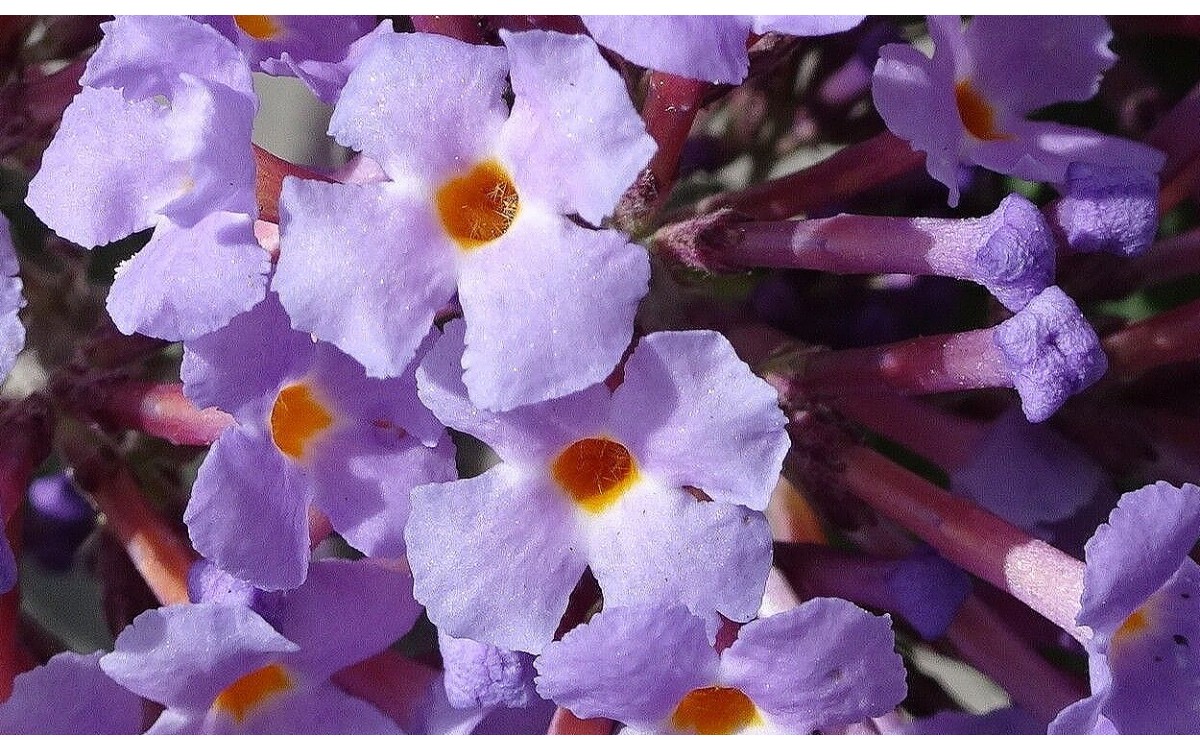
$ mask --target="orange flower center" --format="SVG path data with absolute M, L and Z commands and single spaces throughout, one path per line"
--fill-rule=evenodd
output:
M 516 217 L 519 207 L 519 196 L 510 176 L 496 160 L 487 160 L 477 164 L 465 173 L 447 181 L 436 191 L 435 202 L 440 220 L 447 233 L 465 250 L 473 250 L 504 235 Z
M 637 467 L 629 451 L 620 443 L 600 437 L 577 440 L 561 452 L 554 460 L 551 466 L 552 477 L 568 496 L 582 508 L 592 513 L 599 513 L 611 506 L 637 479 Z
M 214 701 L 213 707 L 230 715 L 240 724 L 254 710 L 273 697 L 292 688 L 294 683 L 286 668 L 276 663 L 272 663 L 242 676 L 223 690 Z
M 275 400 L 270 416 L 270 428 L 273 441 L 280 451 L 294 459 L 302 459 L 310 443 L 333 424 L 333 415 L 304 383 L 295 383 L 282 389 Z
M 273 16 L 263 15 L 234 15 L 234 21 L 238 28 L 251 37 L 258 40 L 267 41 L 274 41 L 281 35 L 282 27 Z
M 692 690 L 680 701 L 669 719 L 676 731 L 707 735 L 718 734 L 733 734 L 762 721 L 754 704 L 746 695 L 736 688 L 711 686 Z
M 1010 137 L 997 129 L 995 113 L 992 107 L 973 85 L 967 79 L 958 82 L 955 88 L 955 98 L 958 110 L 965 129 L 974 137 L 981 140 L 1002 140 Z

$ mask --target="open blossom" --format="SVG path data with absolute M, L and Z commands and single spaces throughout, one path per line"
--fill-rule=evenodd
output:
M 958 166 L 976 164 L 994 171 L 1034 181 L 1064 183 L 1072 163 L 1096 164 L 1154 173 L 1163 165 L 1163 154 L 1144 145 L 1078 127 L 1025 119 L 1030 112 L 1056 102 L 1086 100 L 1096 93 L 1101 75 L 1116 59 L 1107 46 L 1112 34 L 1102 17 L 977 16 L 965 26 L 957 16 L 927 19 L 935 47 L 932 60 L 910 45 L 893 44 L 883 47 L 874 73 L 873 98 L 889 129 L 925 153 L 929 174 L 949 188 L 952 207 L 959 199 Z
M 737 84 L 746 78 L 749 67 L 747 48 L 749 35 L 776 32 L 799 36 L 816 36 L 844 31 L 858 25 L 865 16 L 744 16 L 740 15 L 710 16 L 680 15 L 636 16 L 591 15 L 581 18 L 595 41 L 638 65 L 685 77 L 717 83 Z
M 0 734 L 137 734 L 144 729 L 144 708 L 142 698 L 118 684 L 106 675 L 98 665 L 103 653 L 81 654 L 64 652 L 54 656 L 45 664 L 18 676 L 14 682 L 12 696 L 0 706 Z
M 185 517 L 195 548 L 226 570 L 263 588 L 292 588 L 303 581 L 309 558 L 309 507 L 319 510 L 349 543 L 366 554 L 397 559 L 404 554 L 403 530 L 408 514 L 411 487 L 454 477 L 453 450 L 444 430 L 418 401 L 412 369 L 402 377 L 383 380 L 367 378 L 359 364 L 337 349 L 292 329 L 273 294 L 219 331 L 192 341 L 187 347 L 182 371 L 187 395 L 200 406 L 216 406 L 232 414 L 238 422 L 223 432 L 200 467 Z
M 788 445 L 774 391 L 752 375 L 722 338 L 713 332 L 660 332 L 643 338 L 625 365 L 623 382 L 612 394 L 603 383 L 563 398 L 496 414 L 471 405 L 461 381 L 462 324 L 454 323 L 426 358 L 417 374 L 421 397 L 442 422 L 485 441 L 503 461 L 478 477 L 416 488 L 406 538 L 418 596 L 432 621 L 449 634 L 536 654 L 551 639 L 585 567 L 590 567 L 609 605 L 678 601 L 712 622 L 718 613 L 737 621 L 749 620 L 758 611 L 770 559 L 770 537 L 762 514 Z
M 421 611 L 412 598 L 410 575 L 365 561 L 328 560 L 314 563 L 304 585 L 288 593 L 265 596 L 254 608 L 237 601 L 214 601 L 170 606 L 144 612 L 118 636 L 113 652 L 100 659 L 104 673 L 125 688 L 167 707 L 149 733 L 181 733 L 397 733 L 395 724 L 370 704 L 350 696 L 329 681 L 334 672 L 380 652 L 410 629 Z
M 1200 663 L 1195 650 L 1200 643 L 1200 566 L 1189 556 L 1200 535 L 1200 487 L 1159 482 L 1123 495 L 1107 524 L 1100 526 L 1086 547 L 1087 564 L 1079 624 L 1091 628 L 1092 638 L 1087 643 L 1092 696 L 1065 709 L 1051 727 L 1052 733 L 1117 732 L 1123 734 L 1200 733 L 1200 718 L 1195 709 L 1200 697 Z
M 787 611 L 742 625 L 733 644 L 719 654 L 707 639 L 702 621 L 681 607 L 641 608 L 608 608 L 546 649 L 536 662 L 538 691 L 581 717 L 604 716 L 619 720 L 635 731 L 690 734 L 809 733 L 821 728 L 863 720 L 890 711 L 906 694 L 904 667 L 894 645 L 889 618 L 872 615 L 843 600 L 818 597 Z
M 119 268 L 107 301 L 110 314 L 120 330 L 180 341 L 214 330 L 263 299 L 269 258 L 254 238 L 255 198 L 251 130 L 257 106 L 249 69 L 239 51 L 212 28 L 183 17 L 122 17 L 103 25 L 105 37 L 89 61 L 81 82 L 84 88 L 64 113 L 61 126 L 29 188 L 28 203 L 57 234 L 89 249 L 152 227 L 155 231 L 146 246 Z
M 330 342 L 362 362 L 371 377 L 395 376 L 407 367 L 441 307 L 457 293 L 466 321 L 465 379 L 473 401 L 487 408 L 502 409 L 570 393 L 602 380 L 615 367 L 629 340 L 636 306 L 646 290 L 650 267 L 644 250 L 616 231 L 585 228 L 570 219 L 574 213 L 593 225 L 603 221 L 655 149 L 630 103 L 623 83 L 587 37 L 536 31 L 504 35 L 505 48 L 474 46 L 432 34 L 381 34 L 376 37 L 344 89 L 329 128 L 334 138 L 377 162 L 389 180 L 371 184 L 343 185 L 287 179 L 281 201 L 283 250 L 273 284 L 296 327 Z M 515 96 L 511 112 L 502 97 L 509 79 Z

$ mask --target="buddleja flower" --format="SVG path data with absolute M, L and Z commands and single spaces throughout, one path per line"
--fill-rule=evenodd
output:
M 374 378 L 403 373 L 438 312 L 457 292 L 466 322 L 465 380 L 473 401 L 487 408 L 504 409 L 576 391 L 609 375 L 629 342 L 636 305 L 647 289 L 649 267 L 646 252 L 615 231 L 583 228 L 570 215 L 598 225 L 655 150 L 620 80 L 588 38 L 546 32 L 502 33 L 507 48 L 473 46 L 433 34 L 378 34 L 347 84 L 332 117 L 330 134 L 379 163 L 389 182 L 345 185 L 288 179 L 284 183 L 281 206 L 283 250 L 273 283 L 295 326 L 335 345 L 359 360 Z M 508 76 L 516 99 L 510 112 L 503 100 Z
M 1050 729 L 1059 733 L 1116 731 L 1125 734 L 1194 734 L 1200 731 L 1200 661 L 1195 648 L 1200 645 L 1200 567 L 1189 555 L 1200 537 L 1200 487 L 1189 485 L 1178 487 L 1160 482 L 1123 495 L 1107 524 L 1101 525 L 1087 545 L 1082 607 L 1076 622 L 1092 629 L 1092 638 L 1087 644 L 1092 696 L 1063 710 Z
M 16 676 L 11 696 L 0 707 L 0 734 L 137 734 L 144 729 L 144 708 L 142 698 L 116 683 L 103 672 L 99 665 L 103 653 L 81 654 L 65 652 L 54 656 L 46 664 Z
M 642 339 L 624 367 L 624 382 L 612 393 L 602 384 L 550 401 L 495 414 L 472 405 L 462 384 L 463 324 L 454 322 L 417 371 L 420 397 L 444 424 L 483 440 L 500 455 L 501 463 L 475 478 L 416 488 L 406 537 L 418 600 L 427 606 L 429 619 L 449 634 L 535 654 L 550 640 L 585 567 L 589 567 L 602 589 L 606 606 L 679 601 L 713 624 L 718 613 L 737 621 L 749 620 L 758 610 L 771 558 L 770 536 L 762 514 L 789 444 L 774 390 L 752 375 L 723 338 L 710 331 L 653 333 Z
M 809 733 L 819 728 L 847 724 L 883 714 L 896 706 L 906 695 L 905 672 L 900 656 L 895 651 L 889 617 L 872 615 L 841 599 L 817 598 L 786 611 L 742 626 L 733 644 L 719 655 L 706 636 L 703 622 L 683 608 L 608 608 L 548 647 L 536 661 L 538 692 L 584 718 L 603 716 L 621 721 L 635 731 L 694 734 Z
M 234 319 L 224 328 L 187 344 L 182 371 L 186 394 L 199 406 L 215 406 L 232 414 L 238 422 L 221 434 L 199 470 L 184 518 L 196 549 L 226 570 L 265 589 L 292 588 L 303 581 L 309 558 L 308 508 L 318 508 L 349 543 L 368 555 L 396 558 L 404 555 L 403 528 L 408 516 L 410 490 L 415 485 L 454 478 L 453 451 L 447 434 L 417 399 L 412 368 L 400 378 L 382 380 L 367 378 L 360 365 L 335 348 L 291 329 L 273 293 L 256 308 Z
M 7 219 L 0 215 L 0 383 L 2 383 L 13 366 L 18 355 L 24 346 L 25 330 L 18 316 L 18 312 L 24 305 L 22 294 L 22 283 L 19 277 L 19 266 L 15 249 L 12 242 Z
M 234 16 L 199 16 L 195 18 L 217 29 L 240 49 L 252 68 L 277 76 L 294 76 L 304 82 L 320 100 L 332 105 L 365 48 L 365 37 L 377 24 L 375 16 L 305 16 L 238 15 Z M 390 22 L 386 22 L 378 28 L 390 28 Z
M 113 652 L 99 660 L 105 673 L 120 685 L 167 708 L 148 732 L 179 733 L 396 733 L 396 725 L 373 706 L 346 694 L 329 680 L 336 671 L 382 651 L 411 628 L 421 611 L 411 596 L 411 576 L 365 561 L 328 560 L 314 563 L 305 584 L 293 591 L 268 595 L 253 608 L 237 601 L 215 601 L 164 607 L 141 614 L 118 637 Z
M 64 113 L 61 125 L 29 187 L 27 203 L 50 228 L 65 238 L 90 249 L 153 226 L 154 234 L 143 249 L 119 268 L 108 298 L 108 311 L 120 330 L 174 340 L 188 339 L 215 329 L 264 298 L 269 256 L 254 240 L 254 166 L 250 138 L 257 103 L 248 67 L 237 49 L 213 29 L 184 17 L 123 17 L 102 25 L 106 35 L 90 59 L 81 82 L 85 86 Z
M 936 48 L 932 60 L 910 45 L 891 44 L 881 49 L 872 87 L 874 103 L 891 131 L 926 153 L 928 173 L 950 189 L 950 205 L 957 205 L 959 197 L 958 166 L 976 164 L 994 171 L 1034 181 L 1064 184 L 1070 167 L 1075 162 L 1156 173 L 1164 161 L 1161 153 L 1144 145 L 1081 128 L 1025 119 L 1032 111 L 1056 102 L 1088 100 L 1096 93 L 1102 73 L 1117 59 L 1106 47 L 1113 34 L 1102 17 L 977 16 L 964 27 L 958 16 L 928 18 L 928 26 Z
M 689 78 L 717 83 L 738 84 L 745 80 L 749 67 L 747 44 L 749 35 L 776 32 L 799 36 L 815 36 L 845 31 L 859 24 L 866 16 L 681 16 L 605 16 L 580 16 L 595 41 L 638 65 Z

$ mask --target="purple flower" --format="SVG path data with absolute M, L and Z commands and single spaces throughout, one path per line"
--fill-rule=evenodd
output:
M 734 643 L 719 655 L 707 639 L 703 622 L 682 608 L 608 608 L 548 647 L 536 661 L 538 692 L 584 718 L 603 716 L 621 721 L 635 731 L 707 734 L 776 732 L 797 734 L 874 717 L 893 709 L 906 695 L 905 672 L 900 656 L 896 653 L 889 618 L 868 613 L 841 599 L 817 598 L 795 608 L 742 626 Z
M 18 260 L 11 238 L 8 220 L 0 215 L 0 383 L 2 383 L 12 368 L 18 355 L 24 346 L 25 330 L 18 316 L 18 312 L 24 305 Z
M 859 24 L 866 16 L 700 16 L 688 15 L 638 16 L 580 16 L 591 35 L 599 43 L 638 65 L 684 77 L 716 83 L 739 84 L 745 79 L 749 68 L 747 43 L 749 35 L 776 32 L 798 36 L 817 36 L 845 31 Z
M 616 231 L 585 229 L 567 217 L 575 213 L 593 225 L 603 221 L 655 148 L 630 103 L 621 78 L 606 65 L 590 39 L 547 32 L 502 33 L 507 49 L 473 46 L 433 34 L 379 34 L 345 87 L 329 128 L 335 139 L 377 161 L 390 181 L 352 186 L 286 179 L 281 200 L 283 251 L 273 283 L 295 326 L 334 344 L 360 361 L 372 377 L 399 375 L 408 365 L 438 311 L 456 292 L 467 322 L 465 377 L 473 401 L 487 408 L 503 409 L 570 393 L 605 378 L 617 364 L 631 336 L 634 311 L 647 286 L 649 267 L 645 251 Z M 502 98 L 508 75 L 516 98 L 510 113 Z
M 1029 180 L 1062 184 L 1072 163 L 1080 162 L 1154 173 L 1163 165 L 1163 154 L 1144 145 L 1081 128 L 1024 119 L 1034 110 L 1056 102 L 1089 100 L 1096 92 L 1101 75 L 1116 59 L 1107 46 L 1112 34 L 1102 17 L 977 16 L 964 29 L 959 17 L 930 17 L 927 22 L 936 47 L 932 60 L 912 46 L 894 44 L 883 47 L 874 73 L 873 98 L 889 129 L 927 154 L 928 173 L 950 189 L 949 205 L 957 205 L 959 197 L 958 168 L 962 165 L 976 165 Z
M 412 369 L 399 378 L 379 380 L 366 377 L 360 365 L 333 347 L 293 330 L 273 294 L 256 308 L 234 319 L 223 329 L 193 341 L 186 348 L 182 373 L 186 395 L 201 407 L 215 406 L 232 414 L 238 422 L 222 434 L 200 467 L 185 517 L 195 549 L 226 570 L 262 588 L 292 588 L 303 581 L 309 558 L 308 508 L 317 507 L 350 544 L 368 555 L 396 558 L 404 555 L 403 534 L 412 486 L 454 478 L 452 446 L 444 430 L 418 401 Z
M 1194 648 L 1200 645 L 1200 568 L 1189 555 L 1200 536 L 1200 487 L 1159 482 L 1123 495 L 1107 524 L 1101 525 L 1087 545 L 1082 606 L 1076 622 L 1093 630 L 1088 644 L 1092 696 L 1065 709 L 1051 726 L 1051 732 L 1064 733 L 1116 731 L 1123 734 L 1194 734 L 1200 731 L 1200 661 Z
M 333 104 L 366 46 L 364 39 L 377 24 L 375 16 L 293 16 L 243 15 L 239 16 L 199 16 L 195 19 L 214 27 L 239 48 L 251 67 L 276 76 L 293 76 L 302 80 L 318 98 L 329 104 Z M 390 28 L 390 22 L 384 22 L 379 29 Z
M 1141 255 L 1151 246 L 1158 229 L 1158 203 L 1159 181 L 1154 174 L 1139 170 L 1096 164 L 1075 163 L 1069 167 L 1062 187 L 1063 197 L 1054 204 L 1054 219 L 1070 248 L 1078 252 L 1108 252 L 1127 257 Z
M 106 32 L 81 81 L 84 87 L 65 112 L 58 133 L 44 155 L 41 169 L 30 184 L 27 202 L 47 225 L 61 236 L 85 247 L 98 246 L 153 226 L 155 232 L 145 247 L 118 269 L 109 297 L 109 313 L 123 333 L 137 332 L 173 340 L 188 339 L 216 329 L 263 298 L 269 266 L 267 253 L 255 242 L 252 226 L 255 213 L 254 168 L 250 137 L 257 104 L 248 67 L 236 48 L 212 29 L 183 17 L 121 17 L 102 26 Z
M 476 478 L 416 488 L 406 537 L 419 600 L 427 606 L 430 619 L 448 634 L 533 653 L 550 641 L 584 568 L 590 566 L 609 606 L 664 601 L 682 603 L 712 622 L 718 612 L 733 620 L 748 621 L 758 610 L 770 561 L 770 537 L 762 514 L 789 444 L 773 389 L 753 376 L 722 337 L 709 331 L 656 333 L 643 338 L 625 365 L 623 383 L 612 394 L 601 384 L 563 398 L 499 414 L 480 409 L 471 404 L 462 382 L 463 324 L 452 323 L 417 371 L 421 398 L 445 424 L 483 440 L 499 454 L 501 463 Z
M 407 574 L 364 561 L 327 560 L 313 564 L 304 586 L 272 597 L 266 619 L 243 603 L 218 601 L 164 607 L 141 614 L 119 635 L 113 652 L 101 658 L 101 667 L 117 684 L 167 707 L 149 733 L 238 733 L 243 734 L 396 733 L 396 726 L 373 706 L 350 696 L 329 681 L 334 672 L 382 651 L 411 628 L 421 610 L 411 596 L 411 579 Z
M 34 555 L 42 565 L 52 570 L 65 571 L 70 567 L 77 551 L 95 527 L 96 512 L 88 502 L 77 492 L 66 474 L 57 473 L 34 480 L 29 486 L 28 507 L 23 529 L 25 552 Z
M 143 702 L 142 698 L 113 681 L 100 669 L 101 651 L 86 655 L 66 652 L 56 655 L 43 665 L 15 677 L 12 695 L 0 707 L 0 734 L 137 734 L 143 730 Z
M 467 639 L 454 638 L 439 632 L 438 641 L 443 663 L 446 694 L 451 705 L 457 708 L 489 708 L 498 707 L 521 708 L 538 701 L 533 685 L 533 659 L 530 655 Z

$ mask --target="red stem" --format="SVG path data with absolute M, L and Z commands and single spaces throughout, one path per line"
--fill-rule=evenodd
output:
M 416 32 L 439 34 L 472 44 L 486 44 L 486 39 L 476 16 L 434 15 L 432 16 L 410 16 Z
M 1194 300 L 1173 309 L 1145 319 L 1107 336 L 1101 343 L 1109 359 L 1109 370 L 1113 375 L 1125 379 L 1132 379 L 1156 367 L 1167 364 L 1200 359 L 1200 300 Z

